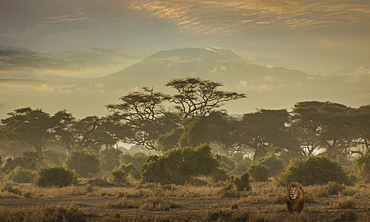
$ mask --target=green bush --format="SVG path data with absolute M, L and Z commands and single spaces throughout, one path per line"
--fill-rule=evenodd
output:
M 286 171 L 280 175 L 279 180 L 282 184 L 286 185 L 293 181 L 298 182 L 304 185 L 322 185 L 332 181 L 341 184 L 352 185 L 351 181 L 338 163 L 324 156 L 311 156 L 307 158 L 302 160 L 294 160 L 286 167 Z
M 256 165 L 251 165 L 248 171 L 248 172 L 251 177 L 253 181 L 261 182 L 265 181 L 269 181 L 268 180 L 270 174 L 270 170 L 266 166 L 259 164 L 254 164 Z
M 358 166 L 360 173 L 360 178 L 366 183 L 370 183 L 370 152 L 369 152 L 365 155 L 363 155 L 356 159 L 356 165 Z
M 76 185 L 77 183 L 77 179 L 76 175 L 72 172 L 68 170 L 63 167 L 57 166 L 54 167 L 44 168 L 39 171 L 36 178 L 34 182 L 35 185 L 39 187 L 63 187 L 71 185 Z
M 340 184 L 336 182 L 329 182 L 326 186 L 327 191 L 329 195 L 337 195 L 345 190 L 345 185 Z
M 100 162 L 98 157 L 85 152 L 76 152 L 76 151 L 70 153 L 67 158 L 65 164 L 66 165 L 68 169 L 75 170 L 81 177 L 85 177 L 85 178 L 89 176 L 89 174 L 95 174 L 99 172 L 100 170 Z
M 270 176 L 276 176 L 280 174 L 280 173 L 284 171 L 284 168 L 283 159 L 280 158 L 275 155 L 275 154 L 272 153 L 268 155 L 259 159 L 259 163 L 265 166 L 269 169 L 270 173 Z
M 20 168 L 22 167 L 18 167 L 16 168 L 8 174 L 6 178 L 9 180 L 19 183 L 29 183 L 35 178 L 36 174 L 34 171 L 26 169 Z
M 120 170 L 122 170 L 126 172 L 134 178 L 134 179 L 139 180 L 140 178 L 140 170 L 136 168 L 134 164 L 132 163 L 128 163 L 130 164 L 122 164 L 117 168 Z
M 105 172 L 109 172 L 120 165 L 119 157 L 122 153 L 122 151 L 118 149 L 112 148 L 108 148 L 100 152 L 101 168 L 101 170 Z
M 228 179 L 228 175 L 226 171 L 222 168 L 218 167 L 212 174 L 212 176 L 211 176 L 213 181 L 216 182 L 220 181 L 224 181 Z
M 127 183 L 127 179 L 128 173 L 123 170 L 121 170 L 117 169 L 119 170 L 114 170 L 110 172 L 111 178 L 113 183 L 122 184 L 120 185 Z
M 236 197 L 240 197 L 240 192 L 247 192 L 251 190 L 252 189 L 250 183 L 249 175 L 248 172 L 245 172 L 244 174 L 239 177 L 231 177 L 228 184 L 221 190 L 221 196 L 225 197 L 229 197 L 233 198 Z
M 245 173 L 241 176 L 240 177 L 236 177 L 233 182 L 235 185 L 237 191 L 250 191 L 251 189 L 249 175 L 247 172 Z
M 41 160 L 36 152 L 26 152 L 21 156 L 20 156 L 13 158 L 8 158 L 5 164 L 2 169 L 3 169 L 5 173 L 8 173 L 15 169 L 15 168 L 20 167 L 24 169 L 35 170 L 39 167 L 40 164 L 42 164 L 42 160 Z
M 220 155 L 219 157 L 220 161 L 220 167 L 224 168 L 225 170 L 230 171 L 234 170 L 236 166 L 236 162 L 232 159 L 224 155 Z
M 120 157 L 120 163 L 124 165 L 132 163 L 135 167 L 136 169 L 140 169 L 147 160 L 149 156 L 143 153 L 139 153 L 141 152 L 133 154 L 121 154 Z
M 218 166 L 218 161 L 216 160 L 211 152 L 211 148 L 207 145 L 203 145 L 196 148 L 191 147 L 174 149 L 167 151 L 161 157 L 152 156 L 147 160 L 142 169 L 142 182 L 166 184 L 174 184 L 181 185 L 187 182 L 195 181 L 197 176 L 210 176 L 214 173 Z

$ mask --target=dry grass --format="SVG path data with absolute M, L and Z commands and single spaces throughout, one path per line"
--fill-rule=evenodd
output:
M 333 201 L 332 200 L 330 207 L 333 208 L 348 209 L 355 208 L 357 204 L 357 201 L 355 197 L 340 197 Z
M 74 206 L 63 207 L 59 206 L 39 206 L 35 209 L 23 211 L 10 211 L 5 208 L 4 207 L 0 209 L 0 221 L 5 222 L 12 222 L 16 221 L 29 222 L 62 222 L 66 221 L 73 222 L 81 222 L 86 221 L 87 215 Z
M 106 215 L 101 218 L 110 217 L 105 221 L 176 221 L 172 217 L 177 214 L 185 216 L 193 221 L 291 221 L 295 222 L 318 221 L 331 221 L 351 218 L 358 222 L 369 222 L 370 214 L 366 213 L 370 208 L 368 200 L 370 196 L 370 185 L 361 185 L 340 187 L 338 194 L 330 194 L 327 186 L 310 186 L 304 187 L 306 195 L 306 202 L 304 213 L 291 215 L 287 213 L 285 202 L 286 187 L 276 186 L 271 183 L 252 183 L 252 191 L 243 194 L 244 196 L 237 198 L 219 197 L 223 187 L 196 187 L 189 185 L 182 186 L 172 185 L 143 184 L 135 187 L 104 187 L 89 185 L 74 186 L 59 188 L 38 188 L 28 184 L 4 184 L 0 186 L 0 196 L 3 201 L 14 201 L 14 199 L 25 201 L 29 199 L 29 204 L 20 208 L 16 208 L 12 211 L 4 207 L 0 209 L 0 221 L 47 221 L 45 211 L 54 216 L 58 215 L 82 217 L 82 222 L 86 218 L 90 221 L 104 221 L 85 213 L 87 209 L 95 214 Z M 32 205 L 30 202 L 37 200 L 50 200 L 65 201 L 63 206 L 53 204 L 49 207 Z M 144 215 L 138 219 L 137 212 Z M 200 209 L 192 207 L 195 203 Z M 96 200 L 101 201 L 97 204 L 92 202 Z M 68 206 L 72 199 L 74 201 L 72 205 Z M 35 214 L 40 208 L 41 212 Z M 116 212 L 126 212 L 120 214 Z M 197 214 L 197 217 L 192 214 Z

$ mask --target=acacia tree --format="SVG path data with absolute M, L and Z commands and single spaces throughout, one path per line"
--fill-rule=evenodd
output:
M 217 89 L 222 86 L 222 83 L 205 80 L 197 78 L 188 77 L 184 79 L 174 79 L 168 82 L 166 85 L 175 89 L 179 92 L 170 98 L 170 102 L 176 104 L 175 107 L 178 110 L 183 114 L 184 118 L 195 116 L 205 116 L 209 115 L 214 112 L 226 102 L 239 99 L 247 97 L 245 96 L 247 95 L 234 92 L 228 92 Z
M 254 152 L 254 159 L 258 159 L 265 156 L 269 151 L 275 151 L 272 149 L 280 148 L 288 150 L 295 155 L 300 155 L 300 151 L 297 149 L 297 145 L 295 140 L 287 131 L 287 127 L 286 125 L 289 121 L 289 113 L 285 110 L 267 110 L 261 109 L 254 113 L 245 114 L 242 119 L 239 123 L 239 127 L 235 134 L 235 138 L 240 147 L 246 146 L 247 148 L 251 148 Z
M 156 92 L 152 89 L 144 87 L 142 92 L 134 92 L 120 98 L 123 103 L 119 104 L 111 104 L 106 106 L 112 114 L 108 117 L 113 121 L 115 121 L 116 126 L 127 132 L 126 134 L 117 134 L 120 138 L 129 143 L 133 143 L 137 145 L 142 145 L 149 149 L 156 149 L 156 141 L 159 136 L 175 128 L 179 120 L 177 115 L 166 110 L 163 105 L 164 102 L 169 100 L 169 96 L 160 92 Z M 116 130 L 117 133 L 120 130 Z
M 347 114 L 350 108 L 341 104 L 329 102 L 307 101 L 298 103 L 293 108 L 292 113 L 292 122 L 290 128 L 295 131 L 301 143 L 302 148 L 308 149 L 308 154 L 311 154 L 316 148 L 324 148 L 326 153 L 331 157 L 335 157 L 341 154 L 348 153 L 350 145 L 349 142 L 352 136 L 352 124 L 350 119 Z
M 220 150 L 228 155 L 234 150 L 230 150 L 234 142 L 232 136 L 232 135 L 235 130 L 235 121 L 228 116 L 224 113 L 220 112 L 215 112 L 207 116 L 194 117 L 188 122 L 190 123 L 185 124 L 183 132 L 179 139 L 178 144 L 182 147 L 190 146 L 195 147 L 205 143 L 212 143 L 219 146 Z
M 29 107 L 23 108 L 17 109 L 13 112 L 8 113 L 9 117 L 1 120 L 2 124 L 4 124 L 2 131 L 10 141 L 11 140 L 21 141 L 32 146 L 41 158 L 42 152 L 48 140 L 52 139 L 52 132 L 54 127 L 54 123 L 51 119 L 50 115 L 39 109 L 34 110 Z
M 111 128 L 111 123 L 105 118 L 100 118 L 96 116 L 89 116 L 82 119 L 77 119 L 69 113 L 63 110 L 56 113 L 51 119 L 54 123 L 55 126 L 53 130 L 54 139 L 62 145 L 62 147 L 68 151 L 87 149 L 93 150 L 97 151 L 103 148 L 107 148 L 112 146 L 116 144 L 117 138 L 110 132 Z
M 54 133 L 54 137 L 57 142 L 60 142 L 65 149 L 69 151 L 74 149 L 75 147 L 75 141 L 74 139 L 75 135 L 72 129 L 76 121 L 75 117 L 70 113 L 69 114 L 66 110 L 62 110 L 58 112 L 53 116 L 52 121 L 55 122 Z
M 352 125 L 353 138 L 352 143 L 356 146 L 360 148 L 362 148 L 358 146 L 363 146 L 362 150 L 357 151 L 361 154 L 365 152 L 369 152 L 370 150 L 369 146 L 370 144 L 370 105 L 366 105 L 368 106 L 362 106 L 356 109 L 351 109 L 349 113 L 350 122 Z

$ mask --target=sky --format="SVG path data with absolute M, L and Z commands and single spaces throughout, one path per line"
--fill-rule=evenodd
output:
M 354 75 L 370 75 L 370 0 L 239 0 L 206 0 L 202 1 L 188 0 L 62 0 L 0 0 L 0 110 L 2 105 L 6 105 L 5 96 L 14 99 L 21 97 L 20 92 L 40 91 L 45 92 L 52 91 L 51 86 L 40 82 L 50 79 L 77 78 L 92 78 L 111 74 L 139 61 L 160 50 L 190 47 L 220 47 L 228 49 L 240 56 L 248 62 L 268 67 L 281 67 L 300 70 L 312 75 L 332 75 L 350 73 Z M 28 84 L 33 81 L 40 84 Z

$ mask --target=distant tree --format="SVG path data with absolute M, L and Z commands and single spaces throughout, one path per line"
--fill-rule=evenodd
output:
M 348 107 L 341 104 L 328 102 L 308 101 L 297 103 L 293 108 L 292 113 L 292 122 L 290 127 L 295 133 L 301 143 L 302 150 L 307 150 L 306 155 L 312 154 L 317 148 L 324 148 L 327 155 L 334 158 L 339 155 L 342 155 L 349 152 L 349 142 L 351 139 L 352 135 L 350 119 L 347 114 L 350 109 Z
M 20 141 L 27 144 L 30 144 L 40 156 L 42 156 L 42 152 L 45 147 L 47 142 L 52 138 L 52 134 L 54 126 L 55 126 L 49 114 L 39 109 L 34 110 L 28 107 L 26 108 L 17 109 L 13 112 L 7 113 L 10 117 L 0 120 L 4 126 L 1 131 L 4 133 L 9 140 L 13 140 Z
M 162 152 L 165 152 L 171 149 L 178 148 L 179 146 L 179 140 L 183 132 L 183 129 L 181 128 L 175 128 L 169 132 L 162 135 L 157 139 L 157 142 L 158 150 Z
M 111 126 L 112 123 L 105 118 L 100 118 L 96 116 L 89 116 L 79 120 L 74 118 L 73 116 L 65 111 L 59 111 L 53 118 L 56 123 L 56 126 L 54 130 L 54 133 L 56 141 L 60 142 L 65 149 L 69 151 L 78 150 L 88 149 L 93 150 L 96 152 L 104 148 L 106 149 L 115 145 L 118 139 L 110 132 Z
M 74 124 L 75 126 L 77 120 L 73 116 L 70 112 L 69 114 L 66 110 L 61 110 L 56 113 L 52 118 L 52 120 L 55 124 L 54 131 L 54 137 L 55 141 L 59 142 L 63 148 L 64 148 L 68 151 L 75 149 L 76 144 L 75 137 L 76 135 L 74 131 Z
M 254 154 L 253 159 L 257 160 L 258 159 L 265 156 L 269 151 L 274 151 L 275 148 L 287 149 L 291 152 L 295 153 L 296 155 L 300 155 L 299 150 L 297 150 L 298 143 L 292 135 L 287 132 L 287 124 L 289 121 L 289 113 L 285 110 L 267 110 L 261 109 L 254 113 L 245 114 L 242 119 L 239 123 L 239 127 L 235 134 L 236 142 L 241 146 L 245 146 L 250 149 L 254 150 Z
M 175 108 L 181 112 L 185 118 L 192 116 L 205 116 L 209 115 L 214 112 L 226 102 L 243 98 L 247 97 L 245 94 L 241 94 L 234 92 L 228 92 L 217 89 L 222 86 L 222 83 L 215 82 L 208 80 L 204 80 L 197 78 L 188 77 L 184 79 L 174 79 L 169 82 L 165 85 L 176 89 L 179 93 L 174 95 L 169 99 L 172 103 L 176 104 Z
M 67 154 L 65 152 L 59 151 L 52 149 L 47 149 L 43 151 L 44 161 L 50 164 L 57 165 L 63 165 L 64 162 L 67 156 Z
M 232 135 L 236 129 L 235 123 L 227 114 L 220 112 L 215 112 L 207 116 L 198 116 L 190 118 L 184 121 L 184 129 L 182 134 L 179 140 L 178 144 L 182 147 L 190 146 L 195 147 L 205 143 L 210 144 L 218 144 L 223 152 L 228 155 L 235 150 L 229 150 L 233 145 L 234 141 Z
M 142 92 L 134 92 L 120 98 L 123 103 L 119 104 L 111 104 L 106 106 L 112 113 L 109 118 L 117 123 L 116 124 L 124 130 L 129 131 L 126 135 L 117 135 L 126 142 L 144 146 L 149 149 L 157 149 L 156 145 L 156 141 L 160 135 L 164 134 L 170 131 L 178 125 L 179 120 L 175 114 L 167 111 L 162 104 L 170 98 L 168 95 L 158 92 L 156 92 L 152 89 L 144 87 Z
M 366 105 L 368 106 L 362 106 L 356 109 L 351 109 L 349 113 L 349 115 L 351 126 L 351 132 L 353 133 L 352 138 L 352 144 L 358 147 L 362 145 L 363 149 L 358 151 L 360 154 L 369 153 L 370 151 L 370 105 Z M 355 152 L 357 151 L 352 151 Z
M 102 171 L 108 172 L 112 170 L 120 165 L 120 161 L 119 160 L 122 153 L 122 151 L 118 149 L 113 148 L 109 148 L 101 151 L 100 152 L 101 167 Z
M 202 144 L 207 143 L 210 141 L 209 132 L 209 123 L 208 120 L 210 119 L 204 116 L 202 117 L 196 117 L 192 118 L 190 122 L 186 125 L 185 126 L 182 134 L 179 140 L 179 143 L 180 147 L 196 147 Z

